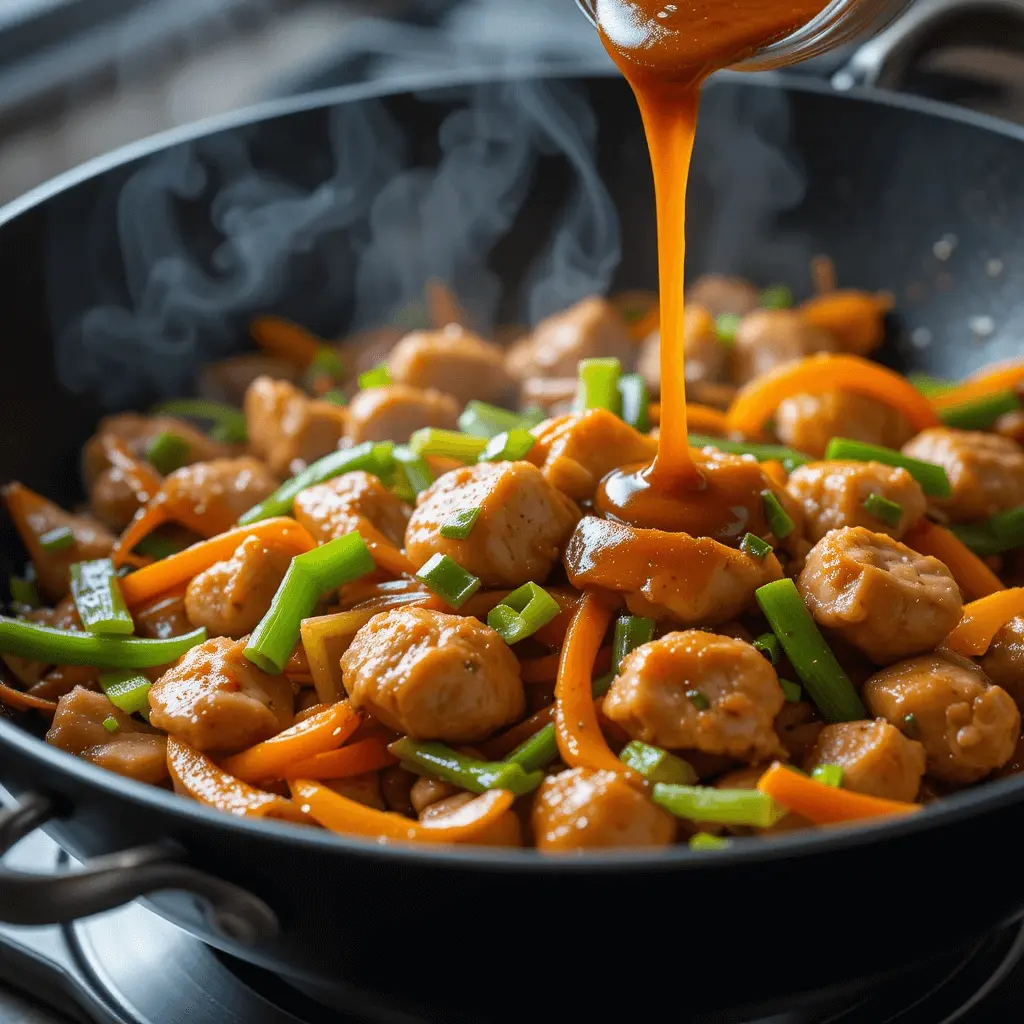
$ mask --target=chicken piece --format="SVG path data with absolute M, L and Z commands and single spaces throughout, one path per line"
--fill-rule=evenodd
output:
M 642 791 L 634 788 L 620 774 L 608 771 L 574 768 L 546 778 L 535 795 L 532 811 L 532 825 L 537 849 L 544 853 L 574 853 L 589 849 L 659 847 L 673 844 L 676 832 L 676 820 L 670 813 L 652 803 Z
M 903 454 L 941 466 L 945 469 L 952 488 L 952 496 L 947 499 L 932 498 L 933 503 L 957 522 L 981 519 L 1024 504 L 1024 449 L 1014 441 L 991 433 L 958 430 L 943 427 L 924 430 L 902 447 Z
M 234 406 L 241 406 L 248 390 L 254 381 L 261 377 L 297 385 L 301 383 L 305 370 L 296 362 L 260 353 L 247 353 L 208 364 L 200 370 L 197 381 L 197 389 L 201 398 Z
M 745 315 L 757 309 L 760 302 L 760 292 L 753 284 L 741 278 L 717 274 L 704 274 L 686 290 L 686 304 L 700 306 L 716 317 L 722 314 Z
M 184 595 L 177 594 L 162 597 L 132 612 L 138 636 L 153 639 L 166 639 L 190 632 L 194 628 L 187 615 Z
M 409 795 L 410 802 L 417 815 L 421 815 L 425 810 L 433 804 L 462 792 L 457 786 L 440 779 L 424 776 L 416 779 L 411 788 Z
M 797 467 L 788 479 L 785 491 L 800 504 L 803 512 L 805 537 L 812 543 L 821 540 L 829 531 L 846 527 L 859 526 L 900 539 L 925 513 L 927 502 L 920 485 L 905 469 L 874 462 L 827 461 Z M 870 495 L 878 495 L 902 506 L 902 514 L 896 524 L 891 526 L 868 511 L 863 504 Z
M 480 620 L 413 607 L 401 607 L 374 615 L 356 634 L 341 660 L 343 684 L 354 706 L 366 710 L 387 727 L 418 738 L 463 742 L 480 740 L 522 716 L 526 707 L 518 660 L 498 634 Z
M 1018 707 L 1024 709 L 1024 617 L 1019 616 L 1010 620 L 995 636 L 985 656 L 981 659 L 980 666 L 992 682 L 1006 690 L 1014 700 Z
M 48 743 L 125 777 L 157 785 L 167 778 L 166 751 L 166 737 L 114 707 L 104 694 L 77 687 L 59 699 L 57 709 L 46 737 Z M 117 729 L 111 732 L 102 724 L 111 718 L 117 723 Z
M 519 406 L 522 410 L 537 406 L 553 418 L 573 412 L 578 391 L 579 376 L 551 378 L 545 377 L 530 377 L 522 382 L 519 393 Z
M 886 317 L 893 307 L 894 301 L 892 294 L 832 289 L 802 302 L 799 311 L 805 319 L 835 337 L 841 352 L 862 356 L 867 356 L 884 342 L 886 330 Z
M 528 460 L 539 467 L 547 480 L 561 492 L 578 501 L 591 500 L 602 478 L 613 469 L 650 461 L 657 452 L 657 441 L 639 432 L 612 413 L 603 409 L 593 409 L 543 421 L 531 431 L 538 440 L 528 455 Z
M 462 406 L 472 399 L 501 404 L 507 403 L 515 392 L 516 383 L 505 368 L 505 352 L 499 346 L 486 342 L 475 334 L 457 325 L 450 325 L 441 330 L 413 332 L 402 339 L 391 352 L 387 360 L 393 382 L 425 390 L 433 389 L 452 395 Z
M 859 527 L 849 527 L 831 532 L 811 549 L 797 583 L 806 604 L 818 624 L 834 631 L 877 663 L 886 664 L 935 648 L 959 622 L 962 611 L 961 594 L 949 570 L 936 558 L 919 554 L 891 537 Z
M 268 675 L 244 658 L 245 642 L 217 636 L 191 649 L 153 684 L 149 694 L 151 724 L 202 751 L 233 752 L 270 738 L 291 725 L 293 718 L 293 697 L 291 685 L 285 676 Z
M 774 723 L 774 729 L 783 747 L 788 750 L 793 761 L 801 761 L 817 740 L 825 724 L 819 715 L 816 708 L 808 701 L 803 700 L 795 702 L 786 702 L 776 716 Z
M 518 380 L 541 376 L 552 377 L 576 377 L 578 361 L 588 358 L 618 358 L 624 368 L 631 368 L 637 356 L 637 347 L 630 337 L 627 326 L 620 313 L 605 298 L 591 297 L 539 323 L 530 335 L 511 347 L 506 357 L 506 368 Z
M 529 581 L 543 582 L 557 562 L 561 550 L 580 516 L 575 504 L 552 486 L 535 466 L 527 462 L 483 463 L 449 472 L 420 495 L 406 532 L 406 553 L 414 565 L 420 566 L 436 553 L 446 554 L 482 581 L 485 587 L 517 587 Z M 440 528 L 455 510 L 478 507 L 481 511 L 470 536 L 465 541 L 441 537 Z
M 635 739 L 668 749 L 697 749 L 708 753 L 728 755 L 751 763 L 785 755 L 772 723 L 785 702 L 774 667 L 752 646 L 744 641 L 698 630 L 677 631 L 636 648 L 622 662 L 603 704 L 603 714 Z
M 96 518 L 107 528 L 119 533 L 130 523 L 142 505 L 139 495 L 125 477 L 123 470 L 118 467 L 110 467 L 100 472 L 89 489 L 89 506 Z
M 472 845 L 491 846 L 510 846 L 519 847 L 523 845 L 522 827 L 515 811 L 510 808 L 473 837 Z M 420 813 L 419 820 L 424 823 L 429 822 L 434 827 L 440 827 L 439 823 L 449 817 L 454 817 L 475 798 L 472 793 L 460 792 L 430 804 Z
M 229 559 L 216 563 L 194 577 L 188 585 L 185 596 L 185 609 L 189 622 L 195 627 L 205 627 L 210 636 L 242 637 L 254 630 L 269 608 L 275 594 L 291 563 L 291 553 L 267 544 L 257 537 L 249 536 L 239 545 Z
M 730 348 L 718 338 L 715 321 L 711 314 L 701 306 L 687 303 L 684 313 L 684 372 L 686 382 L 691 385 L 707 382 L 718 383 L 728 381 L 730 374 Z M 644 377 L 653 395 L 661 392 L 660 329 L 654 331 L 644 340 L 637 364 L 637 371 Z
M 410 816 L 414 816 L 414 809 L 411 803 L 411 788 L 419 778 L 400 764 L 385 769 L 380 773 L 382 793 L 387 809 Z
M 324 543 L 358 530 L 361 522 L 368 522 L 396 546 L 401 547 L 411 512 L 410 508 L 374 475 L 360 471 L 352 471 L 304 490 L 296 496 L 293 507 L 293 515 L 319 542 Z
M 914 429 L 902 414 L 890 405 L 869 396 L 843 391 L 825 391 L 812 394 L 804 393 L 791 396 L 780 403 L 774 417 L 776 435 L 782 443 L 821 459 L 831 438 L 842 437 L 898 449 L 914 435 Z
M 1024 773 L 1024 734 L 1018 740 L 1013 753 L 1010 758 L 998 769 L 993 774 L 993 778 L 1003 778 Z
M 40 590 L 46 598 L 56 601 L 68 592 L 70 567 L 75 562 L 103 558 L 110 554 L 115 538 L 108 530 L 90 516 L 70 514 L 20 483 L 13 482 L 0 490 L 0 496 L 14 525 L 32 560 Z M 74 543 L 57 551 L 45 551 L 40 539 L 51 531 L 66 527 L 73 535 Z
M 901 662 L 882 670 L 868 680 L 863 689 L 863 698 L 871 714 L 882 717 L 907 735 L 921 742 L 926 750 L 926 775 L 957 785 L 966 785 L 977 782 L 1012 758 L 1021 728 L 1021 715 L 1011 697 L 1000 687 L 991 684 L 981 669 L 969 661 L 950 654 L 936 653 Z
M 668 618 L 684 625 L 714 625 L 730 621 L 751 605 L 756 588 L 783 577 L 782 569 L 774 553 L 760 559 L 710 538 L 694 538 L 687 534 L 640 528 L 594 517 L 582 518 L 568 543 L 563 561 L 571 583 L 580 590 L 596 587 L 623 593 L 631 613 L 658 619 Z
M 382 792 L 380 777 L 379 773 L 376 771 L 340 779 L 328 780 L 323 783 L 326 787 L 340 795 L 364 805 L 382 811 L 387 809 Z
M 797 311 L 790 309 L 760 309 L 745 315 L 737 331 L 733 348 L 733 368 L 735 381 L 745 383 L 758 377 L 781 365 L 816 353 L 837 351 L 838 345 L 834 337 L 809 323 Z
M 806 756 L 804 765 L 808 773 L 821 764 L 839 765 L 843 770 L 843 788 L 881 798 L 906 802 L 915 801 L 925 769 L 925 748 L 914 739 L 910 739 L 882 717 L 873 721 L 855 721 L 828 725 L 822 730 L 816 743 Z
M 251 448 L 278 477 L 286 477 L 337 448 L 345 427 L 345 412 L 331 403 L 312 399 L 287 381 L 258 377 L 249 387 L 245 395 L 244 409 Z
M 367 441 L 385 441 L 405 442 L 416 430 L 426 427 L 457 429 L 460 407 L 450 395 L 434 390 L 424 390 L 396 383 L 385 387 L 364 389 L 356 394 L 347 409 L 348 415 L 345 437 L 352 445 Z

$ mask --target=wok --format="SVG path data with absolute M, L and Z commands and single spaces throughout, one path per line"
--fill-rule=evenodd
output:
M 39 722 L 0 718 L 0 780 L 21 802 L 0 824 L 0 849 L 41 825 L 85 867 L 55 879 L 0 874 L 0 919 L 24 923 L 70 920 L 145 894 L 158 912 L 224 950 L 333 999 L 349 985 L 375 993 L 374 1009 L 446 1002 L 431 1019 L 499 1019 L 569 1006 L 579 1013 L 670 1005 L 678 1016 L 754 1002 L 787 1004 L 802 990 L 894 968 L 1007 921 L 1024 907 L 1018 836 L 1024 814 L 1024 776 L 986 784 L 891 824 L 737 843 L 725 852 L 627 852 L 553 861 L 528 852 L 382 846 L 282 824 L 238 820 L 102 770 L 41 742 Z M 588 76 L 478 78 L 384 92 L 360 86 L 277 104 L 141 143 L 52 182 L 0 214 L 0 278 L 5 284 L 0 473 L 69 503 L 79 498 L 77 454 L 99 415 L 114 405 L 150 401 L 165 376 L 176 388 L 209 356 L 245 347 L 245 322 L 270 308 L 334 333 L 359 319 L 355 269 L 374 245 L 365 217 L 340 218 L 246 298 L 236 291 L 211 314 L 195 296 L 152 327 L 174 287 L 190 294 L 193 278 L 171 274 L 156 299 L 139 284 L 166 254 L 158 243 L 175 224 L 184 256 L 214 276 L 232 270 L 218 248 L 232 228 L 217 205 L 229 163 L 238 153 L 287 195 L 308 195 L 335 168 L 361 167 L 361 186 L 374 196 L 388 180 L 374 156 L 376 118 L 402 129 L 405 167 L 437 164 L 439 124 L 466 103 L 505 105 L 552 124 L 551 111 L 572 111 L 583 148 L 546 142 L 520 208 L 486 259 L 504 286 L 496 315 L 510 319 L 572 295 L 547 296 L 528 273 L 574 198 L 584 202 L 580 245 L 597 253 L 615 241 L 586 234 L 594 219 L 586 184 L 587 109 L 595 112 L 594 154 L 621 226 L 621 259 L 589 271 L 613 288 L 652 287 L 656 281 L 652 191 L 641 126 L 627 85 L 602 70 Z M 690 216 L 689 271 L 725 270 L 802 285 L 811 253 L 829 253 L 843 285 L 895 291 L 901 316 L 883 354 L 894 365 L 954 376 L 1019 350 L 1017 328 L 1024 309 L 1024 130 L 933 103 L 871 92 L 840 94 L 812 80 L 724 75 L 709 86 L 698 143 Z M 25 557 L 8 525 L 0 542 L 2 579 Z M 158 205 L 139 211 L 139 181 L 161 181 Z M 444 272 L 470 284 L 481 267 L 449 260 Z M 198 310 L 203 341 L 194 347 L 186 313 Z M 749 156 L 751 125 L 761 139 L 761 160 Z M 134 305 L 138 316 L 120 321 L 109 309 Z

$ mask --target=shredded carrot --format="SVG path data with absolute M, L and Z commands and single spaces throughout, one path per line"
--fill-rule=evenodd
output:
M 304 328 L 286 319 L 270 315 L 257 318 L 251 325 L 250 333 L 261 349 L 271 355 L 306 367 L 315 360 L 321 348 L 327 343 Z
M 978 374 L 964 381 L 953 389 L 931 398 L 933 405 L 940 410 L 990 395 L 999 391 L 1019 389 L 1024 383 L 1024 362 L 1011 362 L 985 368 Z
M 926 519 L 922 519 L 904 536 L 904 543 L 919 553 L 934 557 L 946 565 L 960 588 L 969 599 L 975 600 L 1005 589 L 999 578 L 984 561 L 977 556 L 951 531 Z
M 545 726 L 555 719 L 555 704 L 543 708 L 504 732 L 478 745 L 480 752 L 487 758 L 493 760 L 502 759 Z
M 188 581 L 219 561 L 229 559 L 240 544 L 249 536 L 256 536 L 268 543 L 297 555 L 316 548 L 316 542 L 306 529 L 290 518 L 281 517 L 269 519 L 247 526 L 235 528 L 210 539 L 199 542 L 177 553 L 124 577 L 120 582 L 122 594 L 128 605 L 135 606 Z
M 520 663 L 521 671 L 521 677 L 524 683 L 533 684 L 554 682 L 557 677 L 560 658 L 559 652 L 548 655 L 524 660 Z M 611 647 L 604 647 L 598 652 L 595 662 L 593 672 L 599 674 L 606 672 L 610 668 L 612 651 Z
M 893 308 L 894 300 L 891 294 L 876 295 L 866 292 L 845 290 L 834 291 L 811 298 L 799 307 L 799 313 L 803 319 L 831 335 L 838 340 L 844 352 L 861 356 L 869 354 L 883 342 L 885 333 L 885 315 Z
M 758 780 L 757 789 L 766 794 L 782 806 L 801 815 L 812 822 L 820 825 L 913 813 L 921 809 L 921 805 L 884 799 L 830 786 L 794 771 L 775 761 Z
M 426 283 L 426 303 L 430 320 L 434 328 L 441 330 L 452 324 L 458 325 L 466 329 L 472 329 L 472 319 L 462 306 L 452 289 L 445 283 L 432 277 Z
M 318 781 L 345 778 L 364 774 L 397 764 L 398 760 L 388 749 L 389 737 L 376 736 L 354 742 L 338 749 L 313 756 L 291 766 L 290 772 Z
M 253 781 L 282 778 L 289 774 L 293 765 L 339 747 L 357 730 L 362 721 L 362 715 L 346 701 L 340 701 L 292 726 L 275 736 L 225 760 L 222 765 L 223 770 L 244 781 Z
M 781 488 L 785 488 L 788 481 L 788 474 L 782 463 L 777 460 L 767 460 L 760 464 L 762 472 L 773 482 Z
M 320 701 L 330 704 L 343 699 L 346 695 L 342 682 L 339 661 L 357 631 L 371 619 L 380 609 L 354 610 L 308 618 L 302 621 L 300 628 L 302 643 L 309 665 L 309 670 Z
M 1024 613 L 1024 586 L 996 592 L 971 602 L 963 608 L 961 620 L 944 642 L 945 647 L 966 657 L 979 657 L 985 654 L 999 630 L 1012 619 Z
M 111 435 L 103 435 L 103 445 L 106 456 L 111 465 L 119 471 L 141 505 L 145 504 L 157 495 L 162 485 L 162 477 L 150 464 L 133 456 L 121 440 Z
M 833 260 L 826 255 L 819 254 L 812 258 L 810 267 L 812 280 L 816 291 L 820 296 L 836 290 L 837 286 L 837 275 Z
M 125 564 L 130 554 L 137 545 L 157 529 L 170 521 L 166 504 L 158 499 L 154 499 L 139 509 L 128 526 L 115 543 L 111 555 L 114 566 L 118 568 Z
M 917 431 L 941 424 L 930 402 L 901 375 L 860 357 L 852 355 L 818 354 L 801 360 L 784 364 L 752 381 L 739 390 L 727 413 L 728 430 L 750 438 L 760 437 L 764 423 L 773 415 L 781 402 L 792 395 L 805 392 L 816 393 L 831 389 L 848 391 L 873 397 L 899 411 Z
M 52 716 L 56 712 L 57 706 L 56 702 L 31 695 L 0 681 L 0 704 L 20 710 L 37 710 Z
M 692 432 L 724 437 L 728 434 L 728 427 L 726 414 L 709 406 L 687 402 L 687 429 Z

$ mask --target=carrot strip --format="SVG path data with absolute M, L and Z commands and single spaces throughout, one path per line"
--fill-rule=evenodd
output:
M 152 466 L 132 455 L 121 440 L 110 435 L 103 435 L 104 450 L 110 464 L 121 472 L 123 479 L 128 483 L 140 504 L 144 505 L 157 495 L 164 480 Z
M 921 809 L 921 805 L 888 800 L 826 785 L 789 769 L 779 762 L 774 762 L 758 780 L 757 789 L 766 794 L 782 806 L 801 815 L 816 824 L 820 825 L 913 813 Z
M 125 577 L 120 582 L 122 594 L 127 604 L 134 606 L 187 582 L 217 562 L 230 558 L 239 545 L 249 536 L 256 536 L 296 555 L 309 551 L 316 547 L 316 542 L 306 529 L 292 519 L 282 517 L 269 519 L 248 526 L 235 528 L 210 539 L 202 541 Z
M 379 736 L 361 740 L 335 750 L 319 754 L 295 764 L 291 769 L 293 773 L 316 781 L 345 778 L 368 773 L 396 764 L 398 760 L 388 749 L 388 738 Z
M 461 326 L 468 331 L 473 329 L 472 319 L 463 307 L 450 287 L 438 279 L 430 278 L 426 285 L 426 303 L 431 323 L 435 329 L 442 330 L 452 324 Z
M 57 711 L 57 702 L 31 695 L 0 681 L 0 704 L 20 710 L 37 710 L 52 716 Z
M 524 683 L 531 684 L 552 682 L 556 680 L 560 661 L 560 653 L 555 653 L 550 655 L 523 660 L 520 665 L 521 669 L 521 677 Z M 595 660 L 593 672 L 599 674 L 606 672 L 610 668 L 612 651 L 610 647 L 603 647 L 599 651 Z
M 365 518 L 360 517 L 357 529 L 367 546 L 377 566 L 396 575 L 414 575 L 416 569 L 404 553 L 393 544 Z
M 986 368 L 976 375 L 964 381 L 952 390 L 933 397 L 932 402 L 935 408 L 941 410 L 1004 390 L 1017 390 L 1024 382 L 1024 362 L 1014 362 Z
M 1005 589 L 998 576 L 951 531 L 926 519 L 922 519 L 904 536 L 904 543 L 920 553 L 934 557 L 946 565 L 960 588 L 969 599 L 975 600 Z
M 153 500 L 139 509 L 131 522 L 115 543 L 111 555 L 115 568 L 122 566 L 135 547 L 158 528 L 171 520 L 165 503 L 160 500 Z
M 340 659 L 354 636 L 380 609 L 374 609 L 354 610 L 304 619 L 300 626 L 302 646 L 306 653 L 314 686 L 321 702 L 329 705 L 346 697 L 341 678 Z
M 342 796 L 312 780 L 297 779 L 288 781 L 293 797 L 312 817 L 327 829 L 341 834 L 362 836 L 381 841 L 389 840 L 440 843 L 471 843 L 512 807 L 514 795 L 506 790 L 491 790 L 475 798 L 458 811 L 440 818 L 437 825 L 420 823 L 396 813 L 379 811 Z
M 788 481 L 788 474 L 785 468 L 779 460 L 766 460 L 760 464 L 761 470 L 767 477 L 781 488 L 785 488 Z
M 1024 586 L 996 592 L 971 602 L 964 607 L 961 620 L 943 643 L 946 648 L 968 657 L 979 657 L 985 654 L 999 630 L 1012 619 L 1024 613 Z
M 860 393 L 877 399 L 902 413 L 917 431 L 939 425 L 941 421 L 929 401 L 902 376 L 868 360 L 852 355 L 819 354 L 797 361 L 784 364 L 752 381 L 739 390 L 727 413 L 728 430 L 750 438 L 760 437 L 764 423 L 772 416 L 781 402 L 792 395 L 804 392 L 816 393 L 831 389 Z
M 726 414 L 709 406 L 687 402 L 687 427 L 691 432 L 724 437 L 728 434 L 728 426 Z
M 275 736 L 225 760 L 221 766 L 224 771 L 244 781 L 251 781 L 281 778 L 290 773 L 293 765 L 337 748 L 355 732 L 362 722 L 362 715 L 346 701 L 341 701 L 294 725 Z
M 327 343 L 299 325 L 280 317 L 268 315 L 257 318 L 251 325 L 250 333 L 261 349 L 271 355 L 306 367 L 315 360 L 321 347 Z
M 799 308 L 800 315 L 806 321 L 830 334 L 839 341 L 844 351 L 858 355 L 866 355 L 878 347 L 884 339 L 885 329 L 885 315 L 894 307 L 893 295 L 883 294 L 877 295 L 860 291 L 844 290 L 818 295 L 804 302 Z

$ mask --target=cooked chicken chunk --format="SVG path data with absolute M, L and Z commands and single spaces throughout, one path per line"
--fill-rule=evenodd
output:
M 805 759 L 804 766 L 810 773 L 817 765 L 828 764 L 843 767 L 843 787 L 857 792 L 892 800 L 911 802 L 916 798 L 925 769 L 925 750 L 921 743 L 909 738 L 884 719 L 880 718 L 873 721 L 845 722 L 826 726 Z
M 305 372 L 302 366 L 295 362 L 256 352 L 239 355 L 206 365 L 201 369 L 197 381 L 197 388 L 200 396 L 208 400 L 238 406 L 242 406 L 247 391 L 254 381 L 261 377 L 299 385 Z
M 715 754 L 724 754 L 753 763 L 785 754 L 772 725 L 785 700 L 774 668 L 760 652 L 744 641 L 697 630 L 672 633 L 637 648 L 624 659 L 603 704 L 603 715 L 623 728 L 632 738 L 669 749 L 696 749 Z
M 60 698 L 51 727 L 46 736 L 47 742 L 118 774 L 146 783 L 159 784 L 167 777 L 166 754 L 166 737 L 114 707 L 104 694 L 77 687 Z M 102 724 L 111 718 L 116 722 L 117 728 L 111 732 Z
M 526 708 L 518 661 L 496 631 L 478 620 L 414 607 L 404 607 L 377 614 L 357 632 L 341 661 L 343 682 L 352 702 L 393 730 L 420 738 L 464 742 L 482 739 L 520 717 Z
M 285 477 L 336 449 L 345 427 L 345 413 L 332 403 L 312 399 L 287 381 L 258 377 L 249 387 L 245 395 L 244 408 L 251 448 L 278 477 Z
M 795 702 L 786 702 L 775 718 L 774 727 L 782 745 L 788 751 L 794 761 L 802 760 L 817 740 L 824 725 L 815 707 L 807 699 Z
M 202 751 L 233 752 L 270 738 L 291 724 L 293 716 L 293 698 L 291 685 L 285 676 L 268 675 L 244 658 L 245 642 L 218 636 L 192 649 L 153 684 L 149 694 L 151 724 Z
M 785 399 L 779 404 L 774 417 L 776 435 L 782 443 L 819 458 L 823 457 L 829 441 L 837 436 L 898 449 L 914 435 L 914 429 L 898 410 L 872 397 L 844 391 L 824 391 L 812 394 L 797 394 Z
M 922 555 L 887 536 L 858 526 L 832 531 L 811 549 L 798 580 L 799 590 L 816 621 L 862 651 L 878 664 L 885 664 L 935 648 L 959 622 L 963 605 L 958 587 L 948 569 L 934 557 Z
M 522 828 L 519 817 L 510 808 L 473 837 L 473 845 L 494 846 L 513 846 L 518 847 L 523 845 Z M 419 816 L 419 820 L 434 827 L 444 827 L 446 818 L 455 818 L 474 798 L 472 793 L 460 792 L 435 802 L 424 808 Z
M 998 631 L 980 665 L 992 682 L 1006 690 L 1017 704 L 1019 708 L 1024 708 L 1024 617 L 1019 616 L 1012 619 Z
M 203 524 L 204 533 L 211 536 L 225 531 L 235 525 L 239 517 L 271 494 L 279 484 L 263 463 L 252 457 L 241 457 L 234 459 L 220 459 L 184 467 L 169 475 L 162 486 L 160 499 L 167 505 L 173 519 L 176 508 L 189 510 Z
M 361 521 L 368 522 L 393 543 L 401 548 L 411 509 L 374 475 L 360 471 L 352 471 L 321 484 L 303 490 L 296 496 L 293 507 L 293 515 L 317 540 L 323 543 L 358 530 Z
M 859 526 L 900 539 L 924 514 L 927 502 L 920 485 L 905 469 L 872 462 L 829 461 L 800 466 L 791 474 L 785 489 L 803 508 L 806 538 L 813 543 L 823 538 L 829 531 L 852 526 Z M 863 504 L 871 494 L 899 503 L 902 513 L 897 523 L 892 527 L 866 509 Z
M 545 478 L 561 492 L 578 501 L 591 500 L 601 480 L 611 469 L 649 461 L 657 451 L 657 441 L 641 433 L 607 410 L 593 409 L 544 421 L 532 430 L 538 441 L 527 455 L 529 461 L 541 468 Z
M 686 304 L 704 307 L 714 316 L 723 314 L 746 315 L 759 307 L 760 294 L 757 288 L 749 282 L 741 278 L 717 274 L 706 274 L 697 279 L 686 291 Z
M 184 596 L 179 594 L 159 598 L 151 603 L 132 611 L 137 634 L 142 637 L 154 639 L 165 639 L 185 634 L 194 628 L 187 616 Z
M 807 322 L 797 311 L 790 309 L 769 310 L 761 309 L 750 313 L 743 318 L 737 331 L 733 351 L 734 378 L 740 383 L 745 383 L 783 364 L 820 352 L 831 352 L 837 350 L 837 343 L 832 336 Z
M 426 427 L 456 429 L 460 409 L 458 403 L 449 395 L 436 390 L 424 390 L 396 383 L 385 387 L 365 389 L 356 394 L 347 409 L 348 417 L 345 435 L 350 443 L 391 440 L 404 443 L 416 430 Z
M 414 565 L 420 566 L 436 553 L 446 554 L 489 587 L 517 587 L 530 580 L 542 582 L 550 573 L 580 514 L 574 503 L 550 484 L 536 467 L 526 462 L 500 462 L 479 464 L 448 472 L 420 495 L 406 532 L 406 552 Z M 464 540 L 443 538 L 439 529 L 456 510 L 479 507 L 481 511 L 469 537 Z
M 960 786 L 976 782 L 1007 762 L 1013 754 L 1021 728 L 1021 715 L 1011 697 L 1000 687 L 992 685 L 982 671 L 969 661 L 950 655 L 932 654 L 896 664 L 879 672 L 868 680 L 863 690 L 863 697 L 870 712 L 887 720 L 905 734 L 922 742 L 926 753 L 926 774 Z
M 588 849 L 658 847 L 672 844 L 676 833 L 676 822 L 673 816 L 650 801 L 644 793 L 630 785 L 621 775 L 609 771 L 574 768 L 546 778 L 535 795 L 532 812 L 532 823 L 537 849 L 545 853 L 577 853 Z
M 924 430 L 902 447 L 903 454 L 942 466 L 949 477 L 953 493 L 949 499 L 932 499 L 935 505 L 944 510 L 955 522 L 980 519 L 1024 504 L 1024 449 L 1014 441 L 991 433 L 957 430 L 943 427 Z
M 782 568 L 773 553 L 762 560 L 708 538 L 695 538 L 686 534 L 639 528 L 594 517 L 582 518 L 565 549 L 564 562 L 571 584 L 581 589 L 597 587 L 625 593 L 626 603 L 633 614 L 674 620 L 684 625 L 716 625 L 736 617 L 752 603 L 754 591 L 761 585 L 782 578 Z
M 715 321 L 709 312 L 701 306 L 687 303 L 684 314 L 684 367 L 685 379 L 688 384 L 728 381 L 730 374 L 730 348 L 718 338 Z M 661 389 L 660 342 L 660 330 L 656 330 L 644 340 L 636 369 L 645 379 L 652 393 L 659 394 Z
M 409 792 L 409 799 L 413 808 L 418 815 L 422 813 L 433 804 L 462 792 L 458 787 L 442 780 L 426 776 L 422 776 L 416 779 Z
M 523 409 L 538 407 L 552 417 L 564 415 L 573 411 L 578 390 L 579 376 L 551 378 L 543 377 L 530 377 L 522 382 L 519 393 L 519 407 Z

